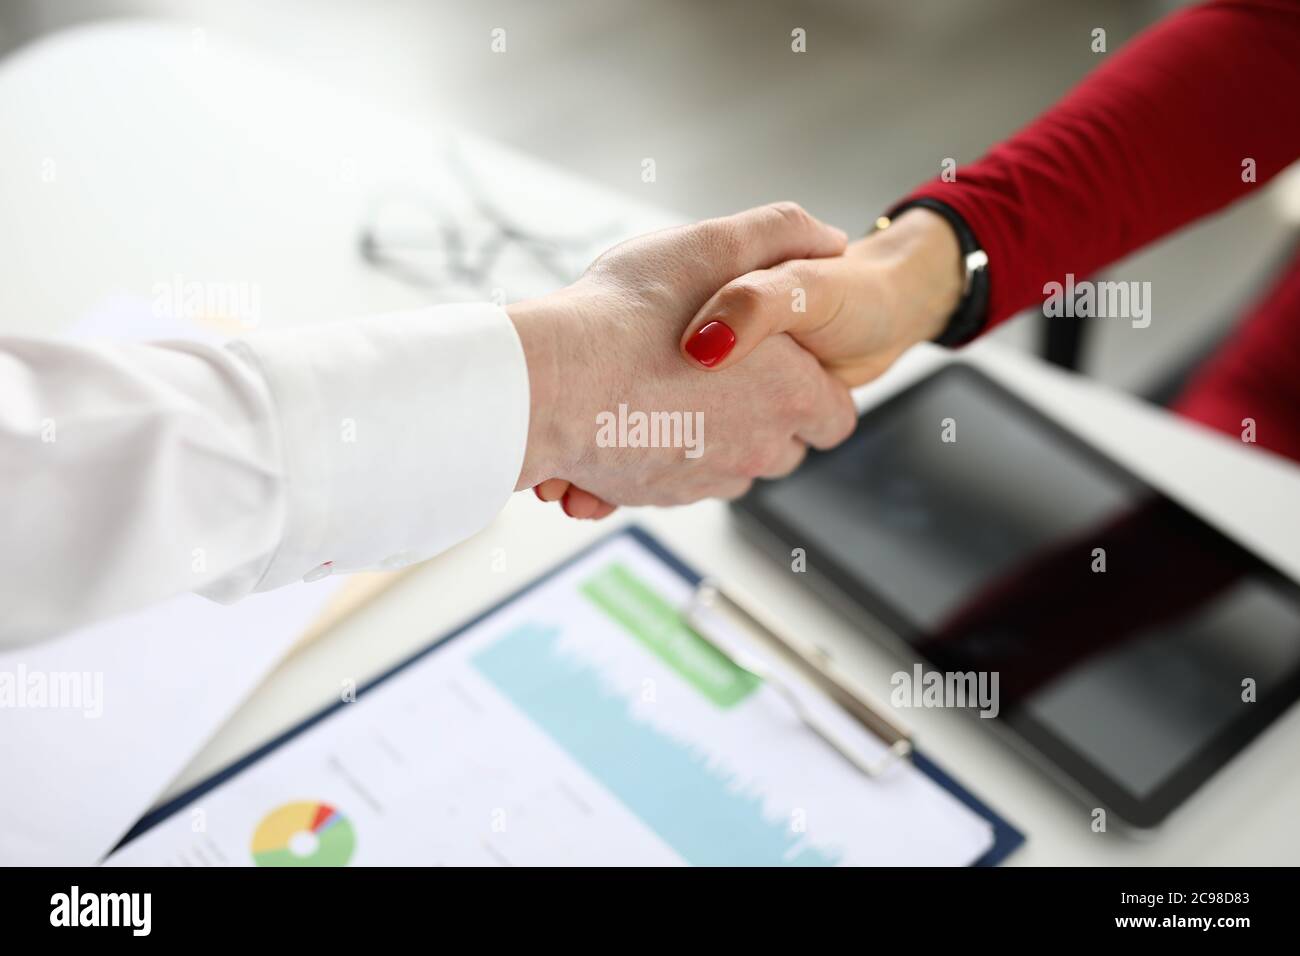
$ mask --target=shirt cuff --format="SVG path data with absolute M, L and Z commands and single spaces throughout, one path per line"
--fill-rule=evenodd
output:
M 229 346 L 261 373 L 267 383 L 277 421 L 287 505 L 280 543 L 255 590 L 268 590 L 328 570 L 400 567 L 442 551 L 485 526 L 514 492 L 524 457 L 530 405 L 527 365 L 514 325 L 501 308 L 482 303 L 436 307 L 367 317 L 313 328 L 255 333 Z

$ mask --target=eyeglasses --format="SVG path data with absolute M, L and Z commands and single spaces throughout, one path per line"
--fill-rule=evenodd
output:
M 516 249 L 544 276 L 563 286 L 573 282 L 599 253 L 622 234 L 621 225 L 615 220 L 578 235 L 548 234 L 524 228 L 502 211 L 492 200 L 455 148 L 447 150 L 446 164 L 460 186 L 461 209 L 455 209 L 431 193 L 397 192 L 374 199 L 360 236 L 360 252 L 367 263 L 408 284 L 427 290 L 466 290 L 483 297 L 518 277 L 518 263 L 510 270 L 508 257 Z

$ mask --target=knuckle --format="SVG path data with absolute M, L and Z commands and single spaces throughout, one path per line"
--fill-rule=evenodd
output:
M 772 455 L 762 442 L 751 443 L 740 455 L 735 470 L 738 478 L 746 480 L 761 476 L 772 467 Z
M 805 421 L 816 415 L 820 415 L 824 410 L 821 400 L 821 390 L 809 384 L 798 390 L 795 406 L 797 412 Z
M 802 376 L 790 383 L 785 396 L 785 406 L 794 418 L 801 421 L 807 417 L 816 410 L 818 394 L 818 385 L 810 376 Z
M 817 436 L 813 443 L 818 448 L 824 450 L 837 446 L 853 434 L 857 427 L 858 421 L 857 411 L 849 392 L 845 389 L 838 398 L 834 398 L 825 402 L 820 410 L 824 423 L 818 430 Z
M 770 205 L 770 209 L 789 227 L 802 229 L 812 224 L 812 216 L 800 205 L 792 201 L 780 201 Z
M 795 471 L 803 462 L 807 453 L 806 447 L 802 447 L 795 453 L 790 455 L 775 468 L 772 473 L 766 477 L 779 478 L 787 476 Z
M 733 315 L 751 314 L 760 311 L 768 295 L 768 290 L 760 283 L 748 277 L 744 277 L 727 284 L 719 293 L 716 301 L 719 309 Z

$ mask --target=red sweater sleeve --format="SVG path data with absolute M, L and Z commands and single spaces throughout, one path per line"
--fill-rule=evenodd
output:
M 1256 444 L 1300 462 L 1300 255 L 1296 256 L 1279 282 L 1260 300 L 1231 338 L 1197 372 L 1172 407 L 1180 413 L 1241 440 L 1247 418 L 1254 420 Z
M 1300 155 L 1300 0 L 1219 0 L 1175 13 L 1130 42 L 1046 113 L 972 165 L 958 167 L 955 182 L 931 181 L 912 194 L 943 200 L 961 213 L 989 255 L 989 327 L 1043 298 L 1044 283 L 1064 280 L 1066 272 L 1082 276 L 1258 188 Z M 1243 182 L 1243 160 L 1254 159 L 1257 182 Z

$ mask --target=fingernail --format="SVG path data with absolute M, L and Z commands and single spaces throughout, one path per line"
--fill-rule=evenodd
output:
M 707 323 L 696 331 L 685 345 L 685 351 L 703 366 L 710 368 L 718 364 L 730 353 L 736 342 L 736 336 L 730 327 L 721 321 L 714 320 Z
M 543 501 L 546 499 L 543 499 L 540 490 L 540 485 L 536 485 L 531 487 L 539 501 Z
M 562 509 L 566 515 L 572 518 L 573 516 L 570 510 L 569 503 L 569 494 L 567 491 L 561 499 Z

